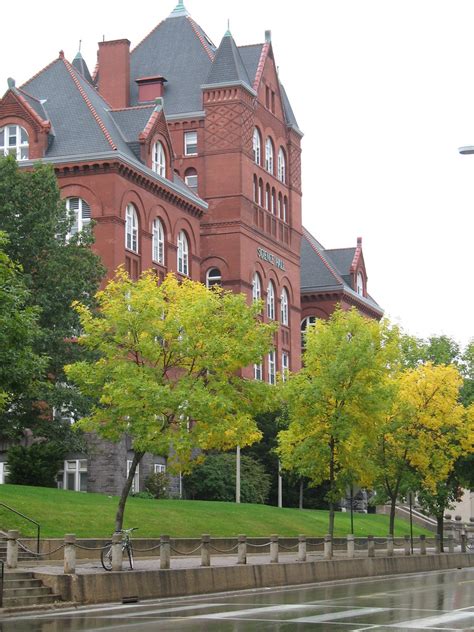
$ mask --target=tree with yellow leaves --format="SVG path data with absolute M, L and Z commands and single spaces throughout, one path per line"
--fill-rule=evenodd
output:
M 446 480 L 460 455 L 472 452 L 473 428 L 465 409 L 459 402 L 459 392 L 462 385 L 462 379 L 457 368 L 452 365 L 435 365 L 428 363 L 401 372 L 394 380 L 395 388 L 391 407 L 379 429 L 377 440 L 373 443 L 370 455 L 379 473 L 375 486 L 380 497 L 390 499 L 390 533 L 393 534 L 396 504 L 398 497 L 421 488 L 434 494 L 439 483 Z
M 189 470 L 196 450 L 228 450 L 238 445 L 247 446 L 261 437 L 253 418 L 259 403 L 265 399 L 265 383 L 243 380 L 239 374 L 242 368 L 257 362 L 271 349 L 275 325 L 262 323 L 258 315 L 262 307 L 257 303 L 247 306 L 245 296 L 215 288 L 209 290 L 201 284 L 187 279 L 180 282 L 171 274 L 159 285 L 153 272 L 145 272 L 136 283 L 120 268 L 115 277 L 97 296 L 98 310 L 94 312 L 84 305 L 76 304 L 83 330 L 79 343 L 99 354 L 96 362 L 79 362 L 66 367 L 67 376 L 76 383 L 83 393 L 97 401 L 90 414 L 78 423 L 83 429 L 96 432 L 106 439 L 118 441 L 125 433 L 132 438 L 134 456 L 127 480 L 122 492 L 116 516 L 115 529 L 121 530 L 125 505 L 137 466 L 145 452 L 165 454 L 184 471 Z

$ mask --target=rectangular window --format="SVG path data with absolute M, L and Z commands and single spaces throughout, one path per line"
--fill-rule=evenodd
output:
M 139 491 L 139 465 L 137 465 L 137 466 L 134 477 L 132 482 L 132 486 L 130 492 L 133 493 L 138 493 Z M 127 460 L 127 479 L 129 474 L 132 463 L 132 460 Z
M 75 459 L 64 461 L 63 471 L 58 472 L 57 481 L 57 488 L 80 492 L 87 492 L 87 459 Z
M 271 93 L 271 109 L 272 113 L 275 113 L 275 93 L 273 90 Z
M 283 381 L 285 381 L 288 379 L 289 365 L 289 355 L 287 352 L 283 352 L 282 355 L 282 359 L 281 376 Z
M 189 132 L 185 132 L 184 137 L 184 150 L 185 155 L 197 155 L 197 131 L 191 131 Z
M 270 91 L 269 87 L 266 87 L 265 90 L 265 98 L 266 108 L 269 109 L 270 109 Z
M 155 463 L 154 466 L 154 473 L 162 473 L 166 472 L 166 465 L 157 463 Z
M 9 473 L 8 464 L 5 462 L 0 462 L 0 484 L 5 484 Z
M 263 375 L 263 368 L 262 363 L 258 363 L 260 364 L 254 364 L 254 379 L 256 380 L 260 380 L 261 382 Z
M 275 351 L 271 351 L 268 355 L 268 381 L 269 383 L 274 385 L 276 382 L 276 356 Z

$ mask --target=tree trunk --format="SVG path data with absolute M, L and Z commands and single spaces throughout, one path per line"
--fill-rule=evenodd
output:
M 329 528 L 328 533 L 332 538 L 334 534 L 335 508 L 334 500 L 335 492 L 334 486 L 335 476 L 334 468 L 335 470 L 335 443 L 333 438 L 331 438 L 330 443 L 330 464 L 329 471 L 330 476 L 329 478 L 330 486 L 329 519 Z
M 303 505 L 304 485 L 304 481 L 302 477 L 300 480 L 299 499 L 299 509 L 303 509 Z
M 123 522 L 125 506 L 133 481 L 137 467 L 145 452 L 135 452 L 134 455 L 126 482 L 122 490 L 120 499 L 115 518 L 115 532 L 119 532 L 123 527 Z
M 439 535 L 440 541 L 440 551 L 444 553 L 444 511 L 443 513 L 436 515 L 437 525 L 437 534 Z
M 397 495 L 391 497 L 390 510 L 389 531 L 389 533 L 393 538 L 394 534 L 394 524 L 395 520 L 396 508 Z

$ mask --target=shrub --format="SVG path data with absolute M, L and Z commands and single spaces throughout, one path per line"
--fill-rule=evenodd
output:
M 49 442 L 38 442 L 27 448 L 22 446 L 15 446 L 9 449 L 7 455 L 7 459 L 9 468 L 8 483 L 22 485 L 28 485 L 44 487 L 56 487 L 56 477 L 63 464 L 66 451 L 64 446 L 51 441 Z
M 168 492 L 168 483 L 169 483 L 167 474 L 164 472 L 156 472 L 151 474 L 146 478 L 145 485 L 145 489 L 147 493 L 149 493 L 152 498 L 161 499 L 165 499 L 169 497 Z
M 236 471 L 236 454 L 225 454 L 214 454 L 207 456 L 203 463 L 197 466 L 190 475 L 185 477 L 184 484 L 187 496 L 198 500 L 235 501 Z M 261 462 L 251 457 L 241 455 L 241 502 L 250 503 L 263 503 L 267 501 L 270 488 L 270 478 Z

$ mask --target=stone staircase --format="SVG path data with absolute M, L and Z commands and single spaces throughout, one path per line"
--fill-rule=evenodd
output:
M 46 604 L 51 604 L 61 600 L 60 596 L 53 593 L 51 588 L 44 586 L 40 579 L 34 579 L 32 572 L 10 571 L 6 571 L 4 575 L 3 598 L 3 608 L 9 608 L 30 606 Z
M 18 561 L 23 562 L 36 559 L 36 555 L 23 550 L 19 545 L 18 556 Z M 6 537 L 0 535 L 0 560 L 6 561 L 7 542 Z

